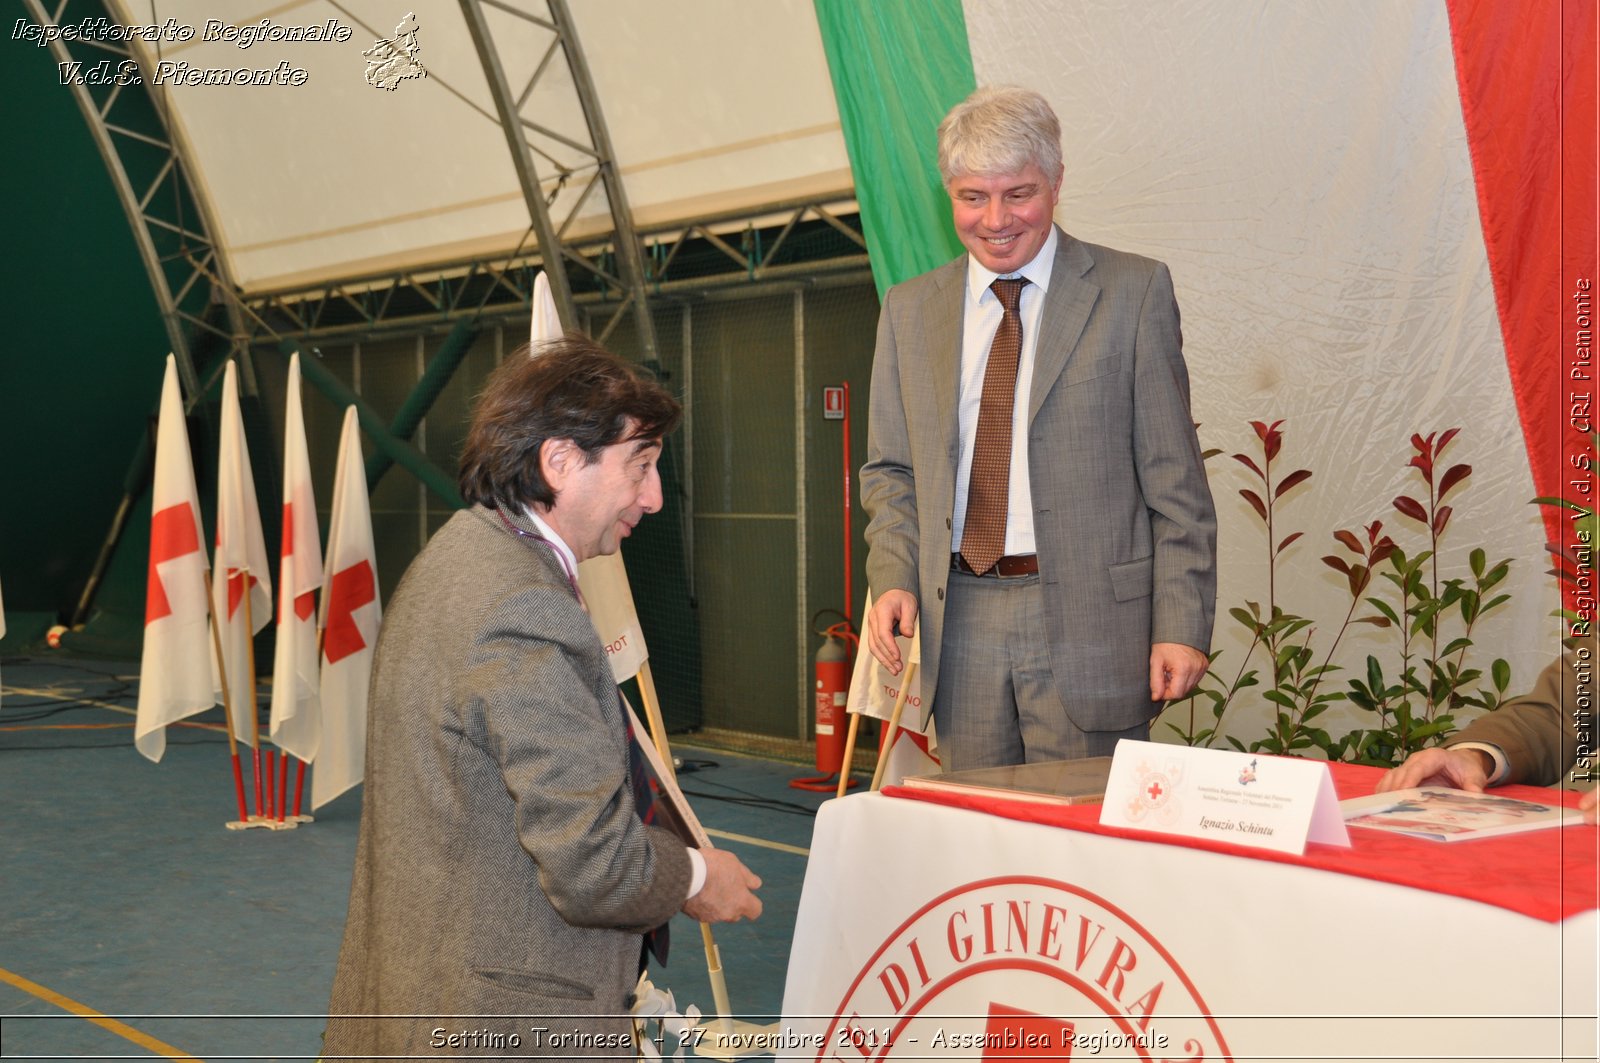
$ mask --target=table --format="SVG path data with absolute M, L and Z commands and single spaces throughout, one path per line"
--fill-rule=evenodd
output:
M 1310 866 L 1297 858 L 1259 859 L 1228 847 L 1191 847 L 1089 828 L 1097 810 L 1074 809 L 1076 830 L 902 797 L 864 793 L 827 803 L 818 814 L 786 981 L 783 1016 L 772 1045 L 783 1058 L 864 1060 L 1041 1057 L 1102 1060 L 1503 1060 L 1596 1059 L 1596 948 L 1600 922 L 1593 905 L 1597 831 L 1586 826 L 1560 830 L 1559 857 L 1569 916 L 1551 921 L 1483 902 Z M 1449 848 L 1489 864 L 1515 859 L 1517 837 L 1452 844 L 1388 838 L 1427 862 Z M 1342 798 L 1370 791 L 1377 771 L 1344 768 L 1334 774 Z M 1377 844 L 1371 832 L 1351 831 L 1356 848 Z

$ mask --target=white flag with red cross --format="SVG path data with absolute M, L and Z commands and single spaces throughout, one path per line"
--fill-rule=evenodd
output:
M 292 355 L 288 372 L 283 475 L 283 509 L 270 734 L 276 745 L 303 761 L 311 761 L 317 752 L 321 737 L 318 657 L 316 643 L 316 592 L 323 584 L 323 562 L 302 408 L 299 353 Z
M 165 752 L 165 729 L 168 725 L 205 710 L 216 704 L 206 588 L 207 560 L 186 424 L 174 356 L 168 355 L 158 417 L 144 636 L 136 713 L 135 744 L 141 755 L 158 762 Z
M 254 748 L 256 741 L 256 700 L 254 684 L 253 636 L 271 621 L 273 604 L 270 570 L 239 403 L 236 364 L 230 361 L 225 369 L 221 401 L 216 533 L 213 559 L 212 610 L 218 629 L 224 674 L 218 675 L 215 689 L 221 698 L 225 682 L 236 737 Z
M 367 701 L 372 664 L 381 618 L 372 528 L 356 408 L 347 407 L 339 448 L 325 562 L 326 586 L 322 598 L 321 625 L 323 632 L 320 685 L 322 736 L 313 771 L 312 807 L 318 808 L 363 780 Z

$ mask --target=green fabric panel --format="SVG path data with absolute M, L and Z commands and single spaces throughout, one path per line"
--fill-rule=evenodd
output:
M 976 87 L 961 0 L 814 0 L 851 164 L 879 297 L 892 285 L 949 261 L 963 250 L 951 224 L 949 201 L 936 170 L 936 129 L 944 114 Z

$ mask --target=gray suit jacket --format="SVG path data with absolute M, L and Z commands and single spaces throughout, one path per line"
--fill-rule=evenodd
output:
M 1499 747 L 1506 756 L 1509 772 L 1503 783 L 1527 783 L 1537 785 L 1556 785 L 1577 758 L 1577 721 L 1574 712 L 1580 708 L 1578 674 L 1573 655 L 1568 652 L 1545 667 L 1532 690 L 1475 719 L 1443 744 L 1449 746 L 1464 742 L 1481 742 Z M 1588 716 L 1592 729 L 1594 717 L 1591 703 Z
M 481 507 L 454 515 L 410 566 L 385 613 L 371 685 L 364 804 L 346 929 L 337 967 L 325 1048 L 326 1055 L 461 1054 L 438 1046 L 434 1029 L 519 1032 L 524 1054 L 531 1050 L 530 1026 L 624 1035 L 626 1003 L 638 976 L 642 932 L 668 920 L 686 899 L 691 870 L 684 844 L 668 832 L 641 824 L 631 789 L 623 714 L 601 644 L 551 548 L 511 535 L 493 511 Z M 615 1046 L 554 1050 L 557 1055 L 620 1054 Z M 401 1015 L 415 1019 L 337 1018 L 341 1015 Z
M 1085 731 L 1133 727 L 1160 711 L 1149 699 L 1148 655 L 1152 642 L 1174 642 L 1209 650 L 1215 599 L 1215 513 L 1189 406 L 1189 386 L 1170 274 L 1160 262 L 1075 240 L 1058 229 L 1057 252 L 1041 321 L 1030 394 L 1029 460 L 1037 553 L 1054 677 L 1071 719 Z M 861 471 L 863 503 L 869 515 L 867 574 L 874 594 L 902 588 L 918 597 L 922 703 L 930 708 L 936 695 L 959 446 L 957 412 L 966 257 L 890 289 L 880 317 L 870 400 L 868 459 Z

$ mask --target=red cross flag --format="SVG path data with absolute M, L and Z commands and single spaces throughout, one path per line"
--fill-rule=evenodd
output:
M 206 592 L 207 559 L 202 546 L 204 539 L 183 408 L 174 357 L 168 356 L 159 412 L 154 475 L 145 626 L 134 740 L 138 751 L 152 761 L 159 761 L 165 752 L 165 726 L 210 708 L 216 702 Z
M 328 575 L 322 603 L 323 650 L 320 683 L 322 736 L 313 771 L 312 807 L 316 809 L 360 782 L 363 776 L 367 702 L 370 674 L 381 618 L 375 567 L 375 553 L 356 408 L 347 408 L 340 441 L 325 563 Z
M 292 355 L 288 373 L 283 476 L 283 512 L 274 672 L 271 712 L 271 738 L 279 747 L 305 762 L 315 758 L 321 736 L 315 595 L 323 580 L 322 554 L 302 411 L 299 354 Z
M 220 696 L 226 683 L 235 736 L 252 747 L 257 747 L 258 727 L 252 642 L 254 634 L 266 626 L 273 615 L 270 570 L 238 399 L 236 364 L 230 361 L 225 370 L 222 393 L 218 471 L 216 540 L 213 559 L 212 612 L 218 628 L 224 674 L 217 677 L 216 690 Z

